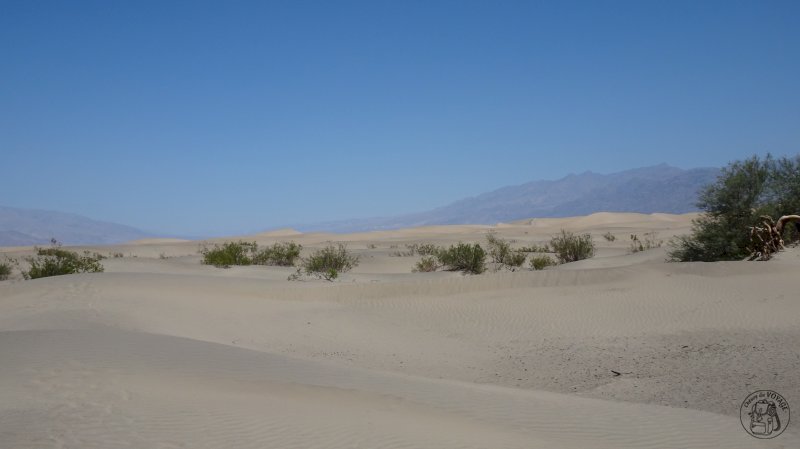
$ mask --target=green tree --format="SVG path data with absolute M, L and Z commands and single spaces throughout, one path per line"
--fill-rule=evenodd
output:
M 670 259 L 676 261 L 705 261 L 740 260 L 750 255 L 750 227 L 759 224 L 762 214 L 773 217 L 800 212 L 800 157 L 775 159 L 770 154 L 763 158 L 754 156 L 743 161 L 736 161 L 723 168 L 716 181 L 702 189 L 697 205 L 704 213 L 692 223 L 692 234 L 678 237 L 671 242 Z

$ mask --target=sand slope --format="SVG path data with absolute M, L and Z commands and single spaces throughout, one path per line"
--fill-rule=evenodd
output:
M 0 447 L 21 448 L 205 447 L 266 448 L 439 448 L 628 447 L 633 448 L 800 447 L 795 423 L 777 439 L 761 441 L 746 435 L 738 420 L 739 404 L 749 391 L 766 388 L 781 392 L 791 405 L 800 404 L 800 306 L 795 293 L 800 251 L 790 250 L 768 263 L 666 264 L 663 248 L 627 255 L 628 234 L 657 230 L 662 237 L 687 231 L 692 216 L 597 214 L 572 220 L 498 225 L 492 229 L 519 245 L 544 242 L 562 226 L 593 234 L 600 247 L 597 258 L 540 272 L 502 272 L 466 277 L 456 273 L 409 273 L 418 256 L 397 256 L 406 243 L 480 241 L 487 226 L 454 226 L 344 235 L 279 233 L 254 236 L 261 243 L 292 239 L 311 249 L 329 240 L 344 241 L 363 258 L 360 266 L 334 283 L 319 281 L 287 282 L 291 268 L 240 267 L 224 270 L 200 265 L 196 242 L 159 241 L 92 249 L 126 254 L 123 258 L 104 260 L 107 272 L 24 281 L 13 279 L 0 284 Z M 619 236 L 614 243 L 598 237 L 609 230 Z

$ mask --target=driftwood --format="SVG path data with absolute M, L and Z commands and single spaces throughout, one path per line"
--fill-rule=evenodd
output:
M 773 254 L 785 248 L 783 238 L 783 233 L 786 225 L 790 223 L 800 224 L 800 215 L 787 215 L 783 216 L 775 223 L 771 217 L 765 215 L 760 217 L 762 221 L 761 226 L 754 226 L 750 228 L 750 245 L 751 255 L 748 260 L 769 260 Z

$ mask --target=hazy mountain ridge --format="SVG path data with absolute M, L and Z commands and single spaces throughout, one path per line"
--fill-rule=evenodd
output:
M 719 168 L 682 169 L 663 164 L 604 175 L 591 172 L 569 175 L 555 181 L 535 181 L 519 185 L 503 187 L 477 196 L 463 199 L 429 211 L 392 217 L 382 217 L 321 223 L 298 227 L 305 231 L 317 231 L 348 232 L 431 225 L 462 224 L 492 224 L 530 218 L 559 217 L 585 215 L 597 212 L 684 213 L 697 211 L 696 205 L 698 192 L 702 187 L 715 181 L 719 173 Z
M 23 246 L 49 243 L 51 238 L 55 238 L 64 244 L 107 244 L 116 243 L 153 236 L 153 234 L 128 226 L 95 220 L 75 214 L 51 211 L 13 208 L 0 206 L 0 246 Z

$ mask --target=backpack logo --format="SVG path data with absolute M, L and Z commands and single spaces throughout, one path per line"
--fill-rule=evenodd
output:
M 789 424 L 790 412 L 788 402 L 779 394 L 771 390 L 759 390 L 748 395 L 743 402 L 740 408 L 740 418 L 742 425 L 747 433 L 756 438 L 765 439 L 775 438 L 783 432 Z

